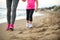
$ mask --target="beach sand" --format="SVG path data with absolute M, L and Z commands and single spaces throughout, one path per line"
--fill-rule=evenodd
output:
M 58 12 L 52 12 L 42 11 L 44 15 L 45 16 L 38 16 L 33 18 L 33 28 L 27 28 L 26 25 L 26 20 L 25 19 L 17 20 L 15 22 L 15 26 L 14 31 L 6 31 L 6 29 L 7 23 L 4 23 L 0 24 L 0 40 L 60 40 L 60 13 Z

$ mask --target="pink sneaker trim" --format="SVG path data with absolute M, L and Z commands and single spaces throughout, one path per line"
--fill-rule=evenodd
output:
M 10 24 L 7 25 L 7 30 L 9 30 Z
M 14 28 L 14 25 L 12 24 L 11 23 L 9 28 Z

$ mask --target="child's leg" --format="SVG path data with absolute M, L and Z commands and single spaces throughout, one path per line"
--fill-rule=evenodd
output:
M 32 18 L 34 10 L 35 9 L 31 9 L 29 15 L 29 27 L 31 28 L 33 26 L 32 23 L 33 18 Z
M 29 16 L 30 10 L 28 8 L 26 11 L 26 21 L 27 19 L 26 27 L 28 27 L 29 23 Z
M 28 24 L 29 22 L 29 14 L 30 10 L 27 9 L 26 12 L 27 17 L 26 15 L 26 18 Z
M 31 9 L 30 11 L 29 18 L 29 23 L 32 24 L 33 16 L 32 18 L 34 10 L 35 9 Z

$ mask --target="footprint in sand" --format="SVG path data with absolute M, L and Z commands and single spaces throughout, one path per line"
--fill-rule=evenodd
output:
M 12 39 L 18 39 L 20 38 L 14 35 L 13 35 L 9 38 Z
M 21 31 L 17 34 L 22 34 L 24 32 Z

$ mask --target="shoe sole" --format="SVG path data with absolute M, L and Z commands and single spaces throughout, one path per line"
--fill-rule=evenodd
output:
M 11 28 L 9 29 L 12 31 L 15 29 Z

